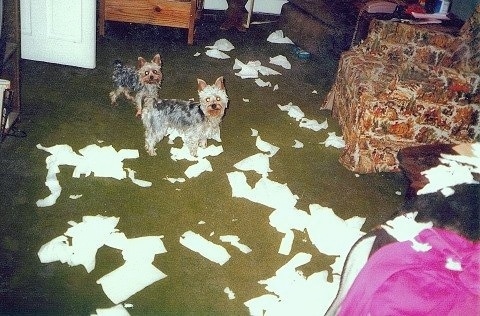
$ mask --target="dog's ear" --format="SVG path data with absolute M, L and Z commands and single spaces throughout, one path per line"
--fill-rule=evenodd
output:
M 138 69 L 142 68 L 143 66 L 146 62 L 144 58 L 140 57 L 138 57 L 138 61 L 137 66 Z
M 198 90 L 199 92 L 204 90 L 204 89 L 207 85 L 207 84 L 204 80 L 197 78 L 198 86 Z
M 224 79 L 222 75 L 221 77 L 217 78 L 216 83 L 215 81 L 215 86 L 219 88 L 221 90 L 225 90 L 224 81 Z
M 153 57 L 152 62 L 154 63 L 160 66 L 161 66 L 161 59 L 160 54 L 157 54 Z

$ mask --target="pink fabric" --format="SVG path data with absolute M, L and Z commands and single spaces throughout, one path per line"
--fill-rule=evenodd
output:
M 474 315 L 480 315 L 480 244 L 466 239 L 450 231 L 434 228 L 422 231 L 416 239 L 422 243 L 428 243 L 432 248 L 426 252 L 418 252 L 413 249 L 411 241 L 394 243 L 385 246 L 374 253 L 359 274 L 341 305 L 339 315 L 390 315 L 459 315 L 463 316 Z M 461 263 L 462 271 L 454 271 L 446 268 L 447 257 Z

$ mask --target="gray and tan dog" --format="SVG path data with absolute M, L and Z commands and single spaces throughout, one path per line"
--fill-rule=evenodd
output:
M 142 121 L 145 128 L 145 148 L 150 155 L 156 155 L 155 145 L 162 140 L 165 136 L 173 134 L 178 135 L 182 138 L 184 143 L 188 148 L 192 156 L 197 156 L 197 151 L 199 146 L 204 148 L 207 144 L 207 139 L 213 139 L 217 141 L 221 141 L 220 134 L 220 124 L 225 113 L 228 103 L 228 97 L 225 89 L 223 77 L 219 77 L 214 84 L 208 85 L 203 79 L 197 79 L 198 85 L 199 102 L 174 99 L 160 99 L 148 98 L 142 112 Z
M 141 117 L 142 106 L 146 98 L 158 98 L 158 92 L 160 88 L 162 79 L 161 64 L 161 59 L 159 54 L 156 54 L 150 62 L 148 62 L 142 57 L 138 57 L 138 62 L 136 68 L 128 65 L 124 65 L 118 59 L 114 63 L 114 69 L 112 77 L 114 88 L 110 93 L 111 104 L 116 106 L 118 97 L 123 94 L 127 99 L 133 101 L 136 107 L 136 116 Z

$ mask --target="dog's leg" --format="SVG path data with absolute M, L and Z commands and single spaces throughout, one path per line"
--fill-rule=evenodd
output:
M 120 88 L 117 88 L 109 93 L 110 101 L 111 99 L 111 104 L 112 106 L 116 106 L 117 104 L 117 99 L 120 93 L 121 93 Z
M 134 99 L 133 98 L 131 99 L 135 101 L 134 102 L 136 109 L 136 117 L 141 117 L 142 113 L 142 108 L 143 94 L 138 92 Z

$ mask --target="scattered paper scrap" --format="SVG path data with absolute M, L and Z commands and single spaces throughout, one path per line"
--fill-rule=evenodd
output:
M 107 274 L 97 280 L 97 284 L 101 285 L 103 290 L 107 296 L 113 303 L 117 304 L 126 300 L 136 293 L 148 286 L 168 276 L 151 264 L 147 263 L 141 264 L 137 262 L 135 263 L 125 262 L 122 266 Z
M 417 251 L 428 251 L 431 247 L 428 245 L 422 244 L 415 240 L 415 237 L 422 231 L 433 227 L 433 222 L 420 223 L 415 221 L 418 212 L 413 212 L 400 215 L 380 226 L 387 232 L 387 233 L 396 239 L 400 242 L 407 241 L 412 241 L 412 247 Z
M 294 141 L 294 145 L 291 146 L 294 148 L 295 148 L 299 149 L 304 147 L 304 144 L 301 142 L 295 139 Z
M 201 53 L 199 52 L 197 52 L 192 56 L 197 57 L 201 55 Z
M 323 142 L 318 143 L 320 144 L 324 144 L 326 148 L 327 147 L 331 146 L 337 148 L 344 148 L 345 146 L 345 141 L 343 140 L 343 136 L 337 136 L 335 132 L 329 132 L 328 135 L 327 139 Z
M 182 160 L 194 161 L 198 161 L 206 157 L 212 156 L 216 156 L 220 155 L 223 151 L 223 146 L 220 145 L 218 146 L 212 144 L 205 148 L 199 147 L 197 151 L 197 156 L 195 157 L 190 154 L 188 147 L 185 144 L 180 148 L 173 147 L 170 149 L 171 159 L 175 161 Z
M 80 194 L 76 194 L 78 195 L 70 195 L 69 198 L 75 200 L 80 198 L 84 195 Z
M 142 187 L 150 187 L 152 184 L 152 182 L 138 179 L 135 178 L 135 173 L 137 172 L 131 169 L 127 168 L 126 169 L 128 172 L 128 176 L 134 184 L 135 184 Z
M 260 87 L 270 87 L 272 86 L 270 82 L 268 80 L 267 82 L 259 78 L 257 78 L 256 80 L 255 78 L 255 83 Z
M 230 256 L 225 248 L 206 239 L 198 234 L 191 231 L 187 231 L 181 236 L 179 241 L 182 245 L 191 250 L 198 253 L 210 261 L 215 262 L 221 265 L 225 264 L 230 258 Z
M 291 64 L 285 56 L 281 55 L 276 55 L 278 56 L 272 57 L 270 59 L 270 63 L 273 64 L 278 65 L 286 69 L 291 69 Z
M 242 252 L 246 254 L 251 252 L 252 251 L 251 248 L 239 242 L 240 238 L 238 236 L 234 235 L 223 235 L 219 237 L 222 242 L 226 242 L 229 243 L 233 246 L 237 248 Z
M 277 84 L 275 84 L 273 88 L 273 91 L 275 91 L 279 89 L 279 85 Z
M 231 42 L 224 38 L 223 38 L 216 41 L 213 46 L 206 46 L 206 48 L 215 49 L 222 51 L 230 51 L 234 49 L 235 48 Z
M 298 196 L 292 194 L 292 193 L 286 184 L 281 184 L 264 177 L 263 177 L 257 182 L 253 188 L 248 185 L 245 174 L 243 172 L 235 171 L 227 174 L 228 179 L 232 189 L 232 196 L 245 198 L 257 203 L 276 209 L 279 208 L 285 208 L 294 207 L 298 199 Z
M 273 294 L 266 294 L 250 300 L 244 303 L 249 309 L 250 315 L 293 315 L 298 314 L 298 311 L 302 311 L 302 315 L 324 315 L 338 291 L 340 276 L 333 275 L 333 282 L 328 282 L 328 272 L 324 271 L 318 272 L 306 277 L 297 268 L 307 263 L 311 260 L 311 255 L 306 253 L 298 253 L 286 264 L 276 271 L 275 276 L 257 283 L 265 284 L 265 289 Z
M 281 111 L 286 111 L 290 117 L 294 118 L 296 121 L 300 121 L 305 115 L 303 111 L 297 106 L 292 104 L 292 102 L 287 103 L 289 104 L 283 106 L 279 104 L 277 104 L 277 105 Z
M 221 51 L 217 49 L 210 49 L 205 52 L 206 55 L 213 58 L 222 59 L 229 59 L 230 57 L 230 56 Z
M 310 129 L 314 131 L 319 131 L 323 129 L 327 129 L 328 127 L 328 123 L 326 118 L 323 123 L 318 123 L 318 121 L 314 119 L 308 119 L 304 117 L 300 120 L 299 126 L 305 128 Z
M 186 179 L 181 177 L 179 178 L 175 178 L 167 177 L 165 178 L 163 178 L 171 183 L 175 183 L 177 182 L 182 183 L 186 181 Z
M 281 30 L 277 30 L 273 32 L 267 37 L 267 41 L 272 43 L 287 44 L 294 44 L 291 40 L 290 38 L 284 36 L 283 31 Z
M 125 307 L 120 304 L 117 305 L 109 308 L 100 308 L 96 309 L 96 314 L 91 315 L 93 316 L 131 316 L 128 312 Z
M 247 98 L 243 98 L 243 100 L 242 98 L 243 102 L 246 102 L 247 103 L 251 101 Z
M 185 175 L 189 178 L 197 177 L 202 173 L 206 171 L 213 171 L 211 164 L 207 159 L 203 158 L 202 158 L 195 164 L 188 167 L 185 171 Z
M 269 166 L 269 156 L 263 153 L 259 153 L 248 157 L 236 163 L 234 167 L 242 171 L 248 171 L 252 170 L 263 176 L 268 176 L 268 173 L 272 171 Z
M 228 287 L 227 286 L 224 290 L 224 294 L 225 292 L 228 296 L 228 297 L 230 300 L 235 299 L 235 293 Z
M 328 255 L 342 255 L 346 256 L 354 243 L 365 234 L 365 233 L 360 230 L 365 221 L 365 218 L 355 216 L 349 219 L 344 220 L 336 215 L 332 209 L 315 204 L 311 204 L 309 207 L 311 218 L 306 228 L 311 241 L 321 253 Z M 335 239 L 334 243 L 330 242 Z
M 269 143 L 263 140 L 262 140 L 260 136 L 257 136 L 256 141 L 256 147 L 263 152 L 266 152 L 270 154 L 267 156 L 271 157 L 275 155 L 278 151 L 280 148 Z
M 62 189 L 58 181 L 56 174 L 60 172 L 59 166 L 66 165 L 75 167 L 72 177 L 79 178 L 83 175 L 88 176 L 93 173 L 95 177 L 109 177 L 120 180 L 126 178 L 126 172 L 123 167 L 123 159 L 134 159 L 139 157 L 138 150 L 124 149 L 117 151 L 111 146 L 100 147 L 95 144 L 89 145 L 79 150 L 80 155 L 75 153 L 69 145 L 56 145 L 49 147 L 45 147 L 38 143 L 36 148 L 49 152 L 51 155 L 46 158 L 47 173 L 45 185 L 50 189 L 50 195 L 43 199 L 39 199 L 36 203 L 38 207 L 46 207 L 55 204 L 61 193 Z M 141 180 L 137 182 L 143 183 Z

